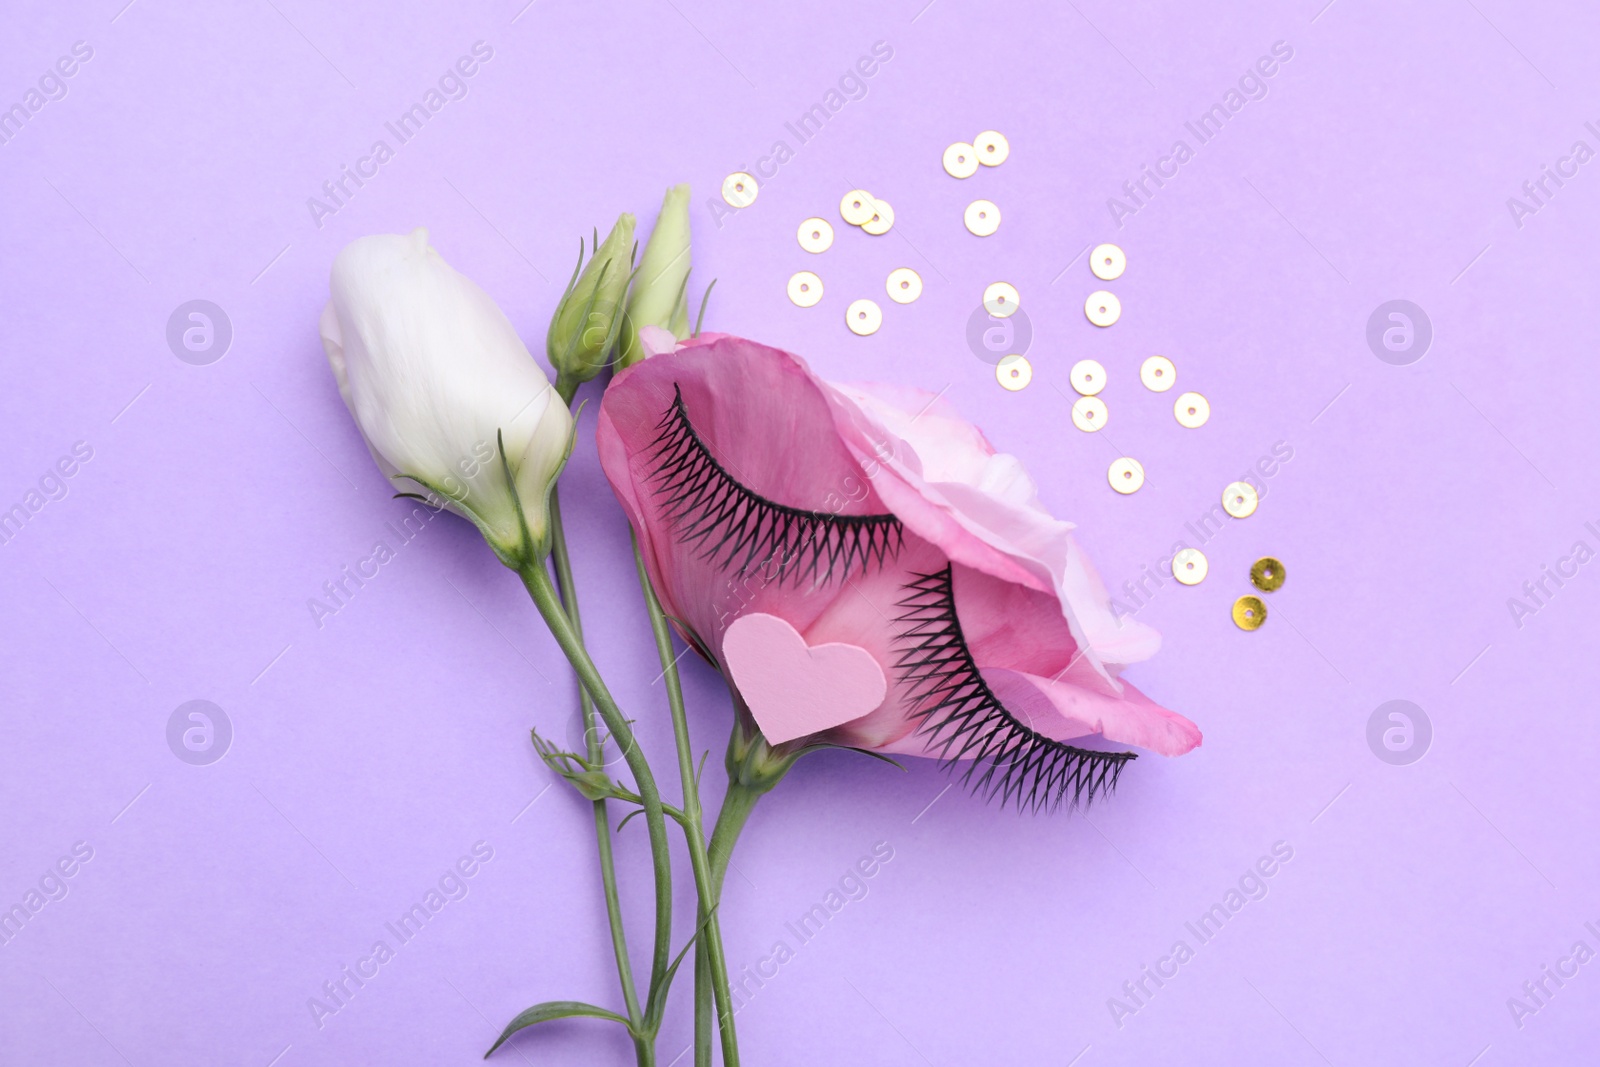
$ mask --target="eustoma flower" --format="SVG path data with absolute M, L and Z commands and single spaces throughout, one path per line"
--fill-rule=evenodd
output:
M 837 387 L 815 377 L 798 357 L 732 336 L 704 335 L 653 356 L 615 378 L 602 403 L 598 445 L 604 469 L 636 530 L 655 589 L 686 638 L 728 676 L 741 707 L 777 759 L 821 744 L 934 757 L 964 764 L 967 777 L 982 791 L 1032 807 L 1087 800 L 1113 786 L 1132 753 L 1106 750 L 1108 741 L 1177 756 L 1201 743 L 1195 725 L 1156 704 L 1119 676 L 1124 666 L 1151 656 L 1160 640 L 1145 624 L 1113 615 L 1107 593 L 1066 523 L 1047 514 L 1019 460 L 994 450 L 979 432 L 931 397 L 914 391 Z M 729 768 L 743 758 L 737 730 Z
M 676 338 L 687 337 L 689 329 L 686 287 L 691 264 L 688 206 L 690 191 L 688 184 L 678 184 L 667 189 L 651 237 L 647 243 L 627 305 L 629 328 L 621 339 L 617 363 L 618 369 L 626 368 L 644 358 L 646 353 L 640 342 L 639 331 L 644 328 L 669 331 Z
M 474 522 L 503 562 L 544 557 L 550 536 L 547 498 L 573 443 L 573 420 L 503 312 L 481 288 L 451 267 L 429 244 L 427 230 L 418 228 L 409 235 L 374 235 L 353 240 L 336 257 L 331 274 L 331 297 L 320 317 L 323 344 L 340 392 L 381 470 L 401 489 L 440 497 L 447 507 Z
M 588 265 L 580 275 L 576 269 L 547 330 L 547 357 L 557 372 L 557 390 L 569 407 L 578 386 L 592 379 L 604 368 L 626 327 L 623 306 L 631 281 L 635 217 L 625 212 L 620 216 L 603 245 L 597 241 Z M 580 267 L 582 258 L 582 242 L 580 238 Z
M 617 791 L 609 777 L 593 775 L 575 753 L 574 783 L 595 793 L 597 832 L 625 1015 L 577 1001 L 542 1001 L 510 1021 L 495 1048 L 520 1029 L 556 1018 L 601 1018 L 626 1027 L 641 1065 L 655 1064 L 654 1045 L 672 975 L 670 956 L 672 891 L 664 809 L 653 774 L 623 715 L 585 649 L 574 605 L 564 604 L 545 562 L 561 535 L 553 488 L 573 444 L 573 418 L 501 310 L 478 286 L 446 264 L 420 228 L 408 236 L 383 235 L 360 238 L 342 250 L 332 266 L 331 297 L 320 319 L 324 346 L 341 394 L 381 470 L 404 491 L 421 490 L 475 523 L 500 560 L 518 573 L 635 777 L 628 799 L 642 806 L 655 874 L 656 916 L 649 983 L 642 999 L 636 989 L 621 927 L 604 797 Z M 612 265 L 631 242 L 631 217 L 623 216 L 612 242 L 595 253 Z M 577 358 L 595 301 L 585 297 L 583 316 L 566 323 L 581 341 L 561 350 Z M 574 363 L 565 368 L 579 382 L 592 364 Z M 612 275 L 604 264 L 592 277 L 593 288 Z M 607 347 L 604 335 L 591 349 Z M 548 756 L 560 765 L 564 754 Z

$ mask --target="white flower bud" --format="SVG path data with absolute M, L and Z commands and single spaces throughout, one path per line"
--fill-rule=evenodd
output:
M 574 420 L 503 312 L 482 289 L 452 268 L 428 243 L 427 230 L 419 228 L 407 236 L 376 235 L 355 239 L 337 255 L 331 273 L 331 298 L 321 315 L 321 335 L 339 390 L 381 470 L 401 491 L 427 494 L 476 524 L 499 557 L 510 566 L 545 555 L 549 542 L 548 493 L 570 452 Z

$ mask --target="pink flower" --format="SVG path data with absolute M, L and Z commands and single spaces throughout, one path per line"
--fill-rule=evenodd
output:
M 684 636 L 734 681 L 742 701 L 773 743 L 838 745 L 972 762 L 967 772 L 982 790 L 1036 804 L 1089 796 L 1111 785 L 1130 755 L 1065 743 L 1089 737 L 1177 756 L 1200 744 L 1199 729 L 1119 679 L 1123 667 L 1153 655 L 1160 637 L 1143 623 L 1114 617 L 1106 590 L 1071 533 L 1073 527 L 1042 509 L 1033 482 L 1016 457 L 996 452 L 980 432 L 926 393 L 875 386 L 837 387 L 818 378 L 794 355 L 735 337 L 706 334 L 678 346 L 650 345 L 654 355 L 614 378 L 602 401 L 597 438 L 602 465 L 636 532 L 656 591 Z M 799 663 L 748 662 L 758 646 L 784 660 L 783 626 L 761 616 L 776 617 L 798 634 Z M 844 680 L 874 670 L 882 671 L 878 689 Z

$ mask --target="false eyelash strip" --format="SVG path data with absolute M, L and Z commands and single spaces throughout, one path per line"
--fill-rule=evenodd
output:
M 780 583 L 787 575 L 797 582 L 808 579 L 819 586 L 883 562 L 903 545 L 903 527 L 894 515 L 839 515 L 790 507 L 762 498 L 739 483 L 713 456 L 688 419 L 680 388 L 675 387 L 675 399 L 658 425 L 659 431 L 652 445 L 657 469 L 651 476 L 668 518 L 676 527 L 679 540 L 699 548 L 702 559 L 742 576 L 756 567 Z
M 970 760 L 961 781 L 989 799 L 998 796 L 1002 805 L 1015 800 L 1019 810 L 1091 803 L 1097 794 L 1113 791 L 1124 765 L 1137 757 L 1132 752 L 1114 753 L 1080 749 L 1041 735 L 1017 720 L 998 700 L 983 679 L 963 637 L 955 609 L 951 567 L 916 577 L 905 585 L 906 597 L 897 603 L 905 612 L 895 620 L 901 626 L 896 667 L 912 688 L 913 715 L 947 767 Z

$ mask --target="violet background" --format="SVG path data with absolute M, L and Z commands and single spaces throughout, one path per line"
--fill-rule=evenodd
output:
M 581 235 L 630 209 L 649 223 L 669 182 L 694 184 L 694 294 L 717 277 L 707 324 L 796 350 L 826 376 L 903 382 L 940 392 L 1027 464 L 1114 587 L 1137 577 L 1277 441 L 1293 447 L 1257 513 L 1204 544 L 1212 574 L 1194 589 L 1166 582 L 1139 614 L 1165 634 L 1165 648 L 1127 677 L 1203 727 L 1205 746 L 1176 761 L 1147 754 L 1087 816 L 1019 817 L 968 795 L 929 762 L 896 771 L 845 752 L 806 759 L 752 820 L 722 910 L 731 965 L 753 967 L 783 938 L 797 951 L 737 1017 L 750 1064 L 1566 1064 L 1593 1060 L 1600 964 L 1590 963 L 1519 1029 L 1506 1002 L 1600 924 L 1594 647 L 1600 564 L 1590 563 L 1519 628 L 1505 603 L 1600 523 L 1593 292 L 1600 162 L 1590 162 L 1519 229 L 1505 203 L 1598 123 L 1600 11 L 1587 4 L 1497 0 L 994 4 L 476 2 L 451 5 L 102 0 L 82 5 L 8 2 L 0 12 L 0 102 L 10 104 L 79 39 L 95 55 L 0 153 L 0 503 L 9 508 L 79 439 L 95 455 L 1 552 L 0 902 L 9 907 L 79 840 L 95 855 L 0 954 L 0 1063 L 473 1064 L 515 1011 L 552 997 L 617 1005 L 587 807 L 534 759 L 526 728 L 568 737 L 575 687 L 519 585 L 460 520 L 437 520 L 319 630 L 305 603 L 404 514 L 368 458 L 330 378 L 315 331 L 332 257 L 352 237 L 427 225 L 444 256 L 491 291 L 536 349 Z M 564 492 L 594 651 L 670 783 L 670 737 L 621 517 L 593 459 L 591 404 Z M 480 839 L 495 851 L 469 888 L 319 1030 L 306 1003 Z M 321 229 L 305 204 L 480 39 L 494 58 Z M 1105 202 L 1161 155 L 1278 40 L 1294 49 L 1267 88 L 1119 229 Z M 1035 329 L 1032 387 L 1006 393 L 963 338 L 985 284 L 1014 282 Z M 497 1062 L 629 1063 L 616 1029 L 581 1020 L 527 1033 Z M 1380 363 L 1364 340 L 1372 309 L 1397 297 L 1423 306 L 1436 336 L 1414 366 Z M 191 367 L 166 347 L 168 314 L 196 297 L 224 307 L 235 337 L 219 363 Z M 1368 750 L 1367 717 L 1397 697 L 1425 708 L 1435 736 L 1419 763 L 1390 767 Z M 164 732 L 175 707 L 212 699 L 233 722 L 232 750 L 205 768 L 176 760 Z M 1209 945 L 1184 930 L 1280 840 L 1295 855 Z M 806 945 L 785 929 L 879 841 L 895 858 Z M 1122 321 L 1102 332 L 1083 319 L 1089 243 L 1126 248 Z M 785 130 L 880 40 L 894 55 L 809 144 Z M 718 799 L 728 706 L 715 677 L 688 666 L 693 728 Z M 1214 406 L 1203 430 L 1182 430 L 1136 372 L 1157 351 Z M 1260 632 L 1237 631 L 1227 613 L 1255 557 L 1271 553 L 1290 575 Z M 706 201 L 781 138 L 797 150 L 748 209 L 718 225 Z M 1090 356 L 1112 371 L 1107 432 L 1071 429 L 1066 369 Z M 1182 937 L 1196 956 L 1119 1028 L 1106 1003 Z M 1011 160 L 961 183 L 941 171 L 942 148 L 991 127 L 1011 138 Z M 630 826 L 621 847 L 636 958 L 649 944 L 644 836 Z M 893 202 L 895 230 L 875 239 L 837 222 L 838 197 L 856 185 Z M 1127 499 L 1108 491 L 1104 470 L 1122 452 L 1143 460 L 1150 483 Z M 981 241 L 962 228 L 962 207 L 982 195 L 1002 206 L 1001 231 Z M 904 308 L 883 299 L 883 276 L 904 264 L 924 277 L 923 299 Z M 689 1042 L 687 974 L 660 1044 L 664 1064 Z M 885 307 L 876 336 L 848 335 L 841 309 L 859 295 Z M 793 235 L 809 214 L 837 220 L 834 248 L 811 257 Z M 783 285 L 800 268 L 823 275 L 822 305 L 798 310 Z M 678 850 L 680 936 L 690 927 L 688 866 Z

